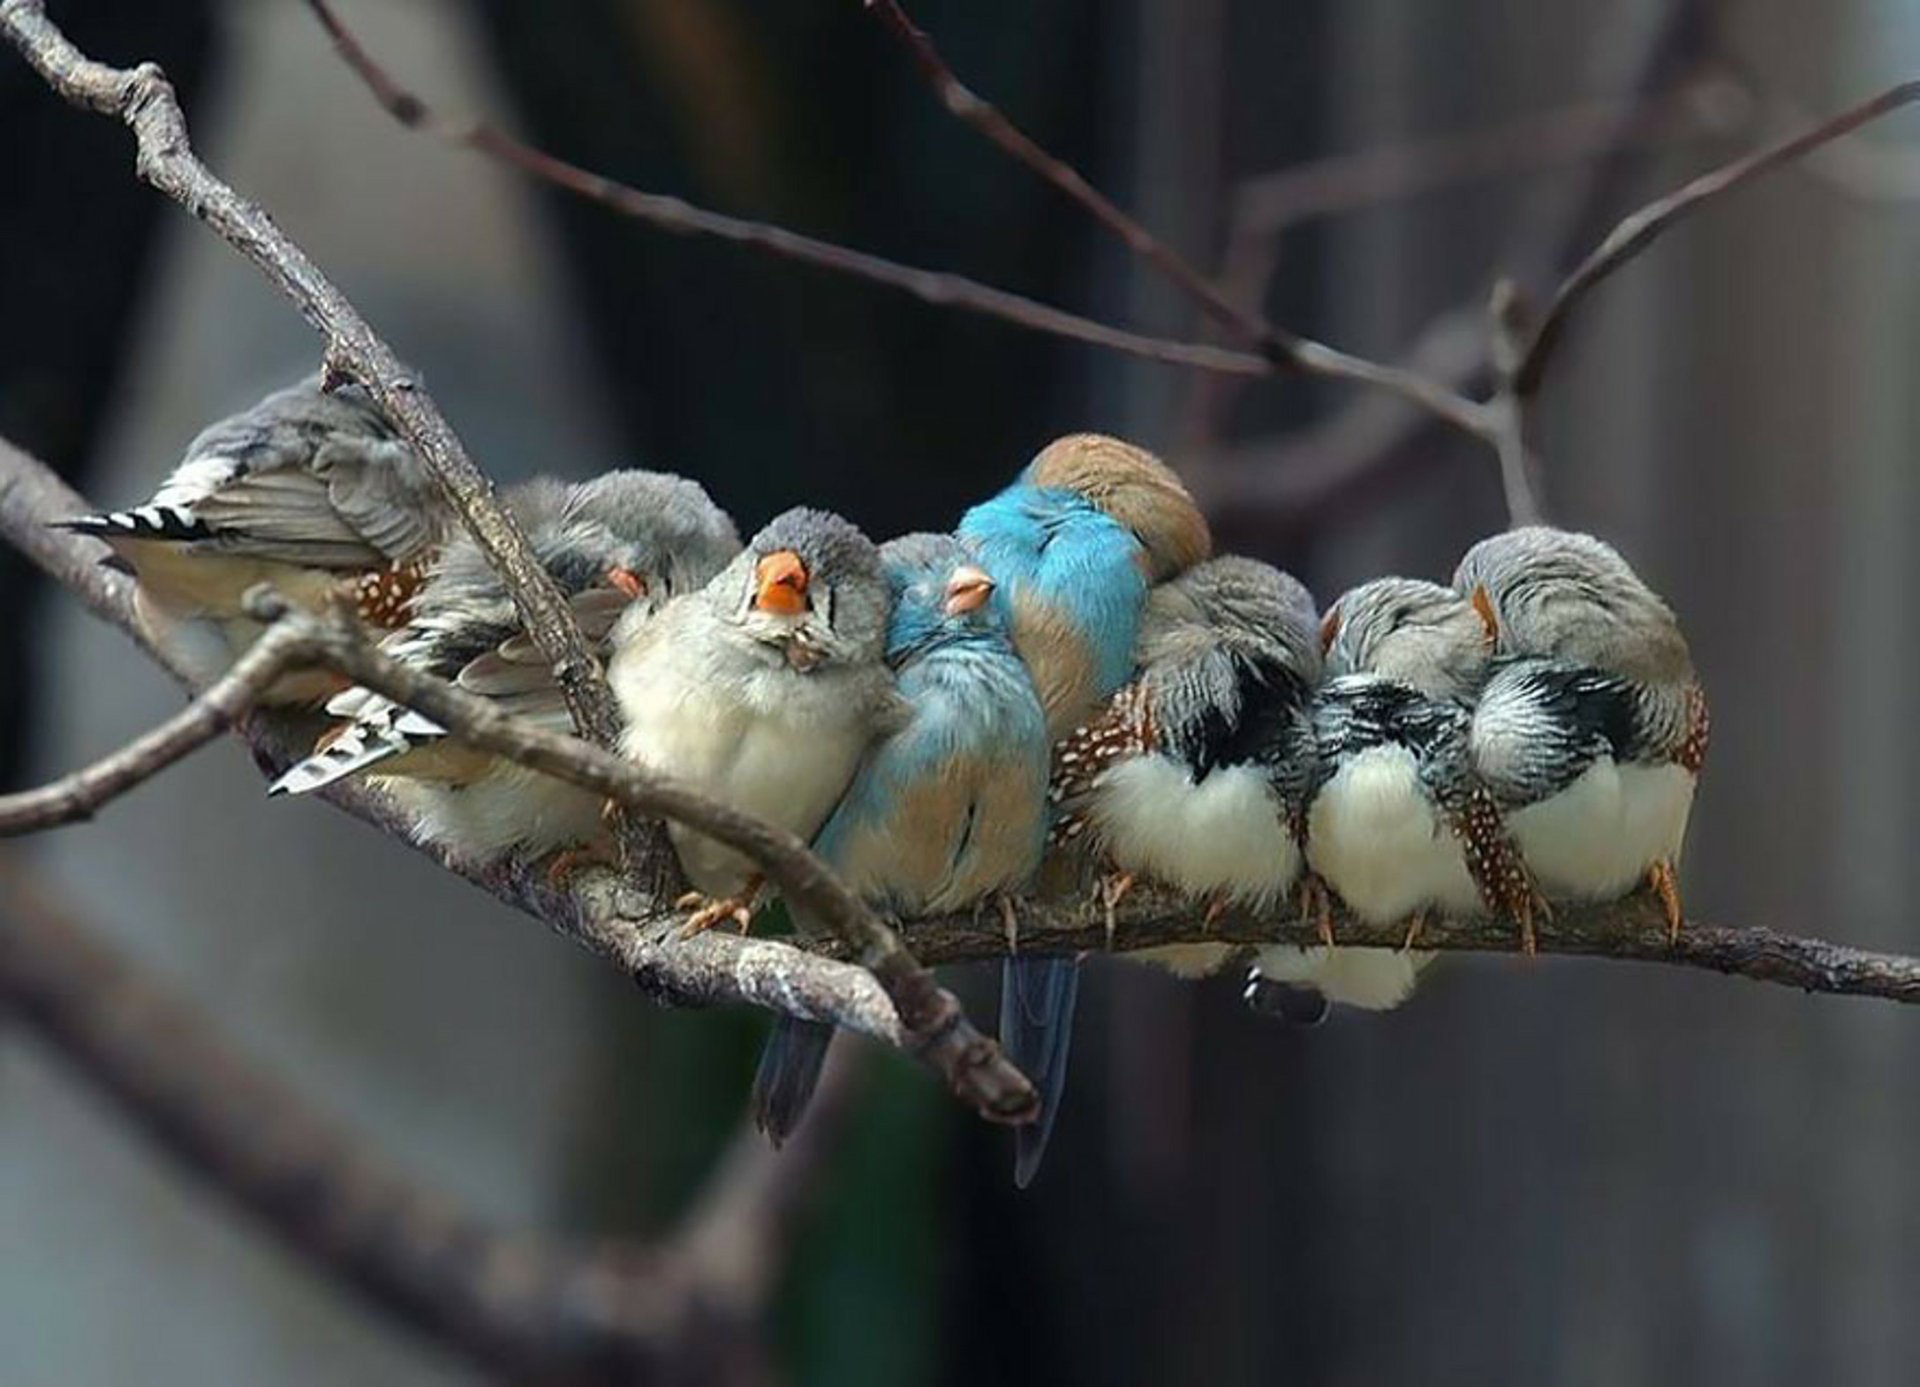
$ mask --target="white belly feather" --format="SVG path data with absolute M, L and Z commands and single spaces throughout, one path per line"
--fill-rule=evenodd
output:
M 1373 747 L 1347 760 L 1316 796 L 1308 814 L 1307 861 L 1358 916 L 1371 923 L 1395 923 L 1428 906 L 1462 915 L 1478 912 L 1480 896 L 1466 865 L 1463 848 L 1421 785 L 1413 755 L 1402 746 Z
M 1088 810 L 1091 827 L 1112 863 L 1121 870 L 1144 874 L 1199 898 L 1221 897 L 1256 909 L 1275 902 L 1299 874 L 1300 857 L 1272 788 L 1256 768 L 1243 766 L 1215 771 L 1196 784 L 1186 768 L 1163 756 L 1134 757 L 1100 774 Z
M 1678 863 L 1695 787 L 1695 777 L 1679 765 L 1620 765 L 1603 756 L 1556 796 L 1507 814 L 1508 829 L 1544 892 L 1550 897 L 1596 900 L 1613 900 L 1633 890 L 1656 860 Z
M 683 779 L 735 808 L 811 839 L 849 783 L 871 735 L 869 710 L 830 674 L 803 676 L 784 671 L 757 672 L 738 690 L 682 677 L 663 661 L 620 690 L 629 725 L 622 751 L 637 764 Z M 756 869 L 749 859 L 701 834 L 674 823 L 670 833 L 684 868 L 696 889 L 717 896 L 741 891 Z

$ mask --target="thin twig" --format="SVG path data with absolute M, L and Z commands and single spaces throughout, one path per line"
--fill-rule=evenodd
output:
M 1672 225 L 1706 203 L 1771 170 L 1798 159 L 1880 117 L 1920 100 L 1920 79 L 1901 83 L 1819 124 L 1709 172 L 1625 217 L 1556 290 L 1514 376 L 1514 389 L 1522 398 L 1538 391 L 1544 372 L 1574 312 L 1597 285 L 1637 256 Z
M 180 713 L 97 762 L 39 788 L 0 796 L 0 837 L 16 836 L 91 818 L 103 805 L 140 784 L 220 736 L 255 706 L 262 692 L 294 666 L 312 661 L 313 643 L 291 627 L 269 631 L 235 662 L 231 669 L 194 698 Z
M 902 265 L 871 254 L 767 224 L 721 214 L 668 195 L 648 193 L 550 155 L 484 120 L 456 121 L 439 116 L 420 97 L 400 86 L 337 17 L 327 0 L 307 0 L 310 8 L 330 35 L 339 54 L 384 109 L 405 127 L 495 160 L 522 173 L 673 234 L 709 236 L 899 290 L 932 305 L 974 312 L 1034 330 L 1161 362 L 1229 374 L 1257 376 L 1271 374 L 1271 364 L 1260 355 L 1131 332 L 953 274 Z
M 869 10 L 904 45 L 943 106 L 1026 167 L 1079 204 L 1211 317 L 1241 337 L 1279 368 L 1366 385 L 1400 396 L 1457 428 L 1484 437 L 1484 423 L 1475 404 L 1432 380 L 1387 364 L 1368 360 L 1279 328 L 1256 311 L 1232 302 L 1214 283 L 1092 185 L 1079 172 L 1035 142 L 992 105 L 961 82 L 924 31 L 914 25 L 897 0 L 863 0 Z
M 1528 319 L 1522 293 L 1513 280 L 1502 278 L 1495 283 L 1488 310 L 1494 393 L 1485 410 L 1493 431 L 1510 527 L 1538 524 L 1545 519 L 1539 499 L 1537 460 L 1530 443 L 1530 402 L 1516 391 L 1515 378 L 1526 337 Z

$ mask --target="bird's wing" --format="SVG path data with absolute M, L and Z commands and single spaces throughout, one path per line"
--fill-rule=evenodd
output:
M 571 725 L 562 690 L 554 678 L 552 666 L 537 650 L 525 632 L 517 629 L 500 642 L 465 661 L 452 678 L 464 690 L 495 700 L 508 713 L 534 720 L 556 730 L 568 730 Z M 632 602 L 627 595 L 612 588 L 594 587 L 568 597 L 568 604 L 591 651 L 604 658 L 611 629 Z
M 1529 658 L 1503 663 L 1488 681 L 1472 714 L 1467 750 L 1474 771 L 1504 808 L 1511 809 L 1539 802 L 1563 790 L 1601 756 L 1630 760 L 1639 739 L 1638 691 L 1634 683 L 1594 668 L 1550 659 Z

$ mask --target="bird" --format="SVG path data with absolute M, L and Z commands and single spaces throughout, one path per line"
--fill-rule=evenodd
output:
M 417 838 L 477 867 L 512 858 L 529 860 L 600 839 L 602 799 L 593 793 L 462 744 L 430 719 L 360 687 L 331 698 L 327 710 L 340 720 L 312 753 L 270 785 L 270 795 L 305 794 L 353 775 L 372 775 L 402 808 Z M 504 489 L 501 500 L 526 531 L 536 556 L 561 590 L 590 647 L 603 656 L 622 617 L 652 614 L 679 593 L 697 591 L 741 549 L 733 523 L 697 482 L 667 473 L 619 469 L 577 484 L 543 477 Z M 556 731 L 571 731 L 570 715 L 552 671 L 524 631 L 508 590 L 477 543 L 463 531 L 449 543 L 414 603 L 409 622 L 382 642 L 384 654 L 497 702 L 502 709 Z
M 617 627 L 607 676 L 626 721 L 622 753 L 641 767 L 668 774 L 749 815 L 811 840 L 845 792 L 870 744 L 903 722 L 908 710 L 883 659 L 891 601 L 876 545 L 848 521 L 830 512 L 798 507 L 775 517 L 704 588 L 675 598 L 651 618 Z M 763 879 L 750 858 L 682 824 L 669 830 L 681 866 L 694 889 L 680 903 L 694 912 L 684 929 L 693 934 L 731 917 L 745 930 L 763 892 Z
M 1209 922 L 1231 904 L 1259 910 L 1281 898 L 1298 879 L 1301 861 L 1298 825 L 1315 763 L 1310 704 L 1323 670 L 1318 616 L 1309 591 L 1292 576 L 1254 559 L 1225 556 L 1205 561 L 1155 588 L 1147 599 L 1136 655 L 1137 676 L 1054 751 L 1052 849 L 1078 852 L 1117 873 L 1103 893 L 1110 907 L 1142 874 L 1206 903 Z M 1129 953 L 1189 977 L 1216 971 L 1233 951 L 1229 944 L 1171 945 Z
M 1487 792 L 1473 779 L 1467 753 L 1470 710 L 1492 652 L 1492 631 L 1479 609 L 1446 586 L 1415 579 L 1389 576 L 1345 592 L 1328 610 L 1321 628 L 1328 677 L 1312 705 L 1316 765 L 1305 796 L 1305 854 L 1310 892 L 1318 897 L 1324 945 L 1315 949 L 1276 945 L 1259 952 L 1247 996 L 1257 1008 L 1308 1021 L 1325 1014 L 1325 1005 L 1302 1004 L 1300 989 L 1319 993 L 1324 1002 L 1385 1011 L 1405 1001 L 1431 956 L 1411 949 L 1428 910 L 1472 914 L 1488 907 L 1507 914 L 1523 910 L 1517 860 L 1502 835 Z M 1328 888 L 1367 923 L 1408 922 L 1407 945 L 1402 950 L 1334 948 L 1325 892 Z
M 1176 474 L 1149 451 L 1108 435 L 1081 433 L 1059 437 L 1041 450 L 1007 488 L 964 513 L 956 532 L 975 545 L 984 567 L 1005 585 L 1011 603 L 1014 645 L 1033 677 L 1052 739 L 1065 738 L 1132 676 L 1135 639 L 1148 589 L 1209 556 L 1212 542 L 1207 523 Z M 1050 1136 L 1064 1087 L 1079 973 L 1072 958 L 1016 954 L 1003 967 L 999 1037 L 1011 1060 L 1038 1083 L 1042 1117 L 1016 1131 L 1016 1178 L 1034 1173 Z
M 184 458 L 149 500 L 132 508 L 63 520 L 59 527 L 103 539 L 137 580 L 135 613 L 149 639 L 171 639 L 211 675 L 259 636 L 261 626 L 244 613 L 243 596 L 256 584 L 269 583 L 290 601 L 314 611 L 344 598 L 368 626 L 385 632 L 401 625 L 436 553 L 456 527 L 452 512 L 419 457 L 358 385 L 346 384 L 329 390 L 318 372 L 205 429 L 188 444 Z M 277 705 L 316 704 L 342 685 L 329 671 L 309 671 L 284 676 L 264 699 Z
M 1510 832 L 1540 889 L 1549 900 L 1604 901 L 1620 898 L 1644 882 L 1660 902 L 1671 940 L 1677 941 L 1683 920 L 1676 871 L 1709 738 L 1709 709 L 1686 640 L 1672 611 L 1612 546 L 1591 535 L 1535 525 L 1492 536 L 1469 549 L 1455 573 L 1455 587 L 1481 610 L 1497 632 L 1498 658 L 1473 718 L 1471 744 L 1475 768 L 1496 795 Z
M 814 850 L 854 891 L 880 910 L 906 916 L 947 913 L 974 907 L 1024 884 L 1039 864 L 1045 842 L 1049 753 L 1044 714 L 1030 676 L 1010 643 L 1010 613 L 1003 593 L 964 543 L 951 535 L 917 533 L 890 540 L 879 549 L 893 600 L 885 657 L 909 710 L 906 722 L 873 744 L 848 790 L 812 843 Z M 814 1090 L 833 1027 L 786 1016 L 777 1022 L 755 1077 L 753 1106 L 757 1124 L 778 1145 L 792 1132 Z

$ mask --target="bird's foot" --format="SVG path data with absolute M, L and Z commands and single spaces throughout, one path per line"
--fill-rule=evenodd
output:
M 1424 928 L 1428 912 L 1424 908 L 1414 912 L 1407 920 L 1406 930 L 1401 949 L 1402 953 L 1410 951 L 1414 948 Z
M 690 939 L 728 920 L 734 921 L 742 935 L 748 933 L 752 918 L 762 893 L 762 882 L 756 877 L 744 890 L 733 896 L 715 897 L 696 891 L 686 893 L 675 901 L 676 908 L 694 910 L 680 930 L 680 939 Z
M 1319 940 L 1324 947 L 1331 948 L 1335 946 L 1331 890 L 1317 873 L 1309 871 L 1302 877 L 1299 888 L 1299 909 L 1302 917 L 1315 919 Z
M 1647 871 L 1647 883 L 1661 904 L 1667 925 L 1669 947 L 1677 946 L 1683 922 L 1682 909 L 1675 870 L 1671 862 L 1663 859 L 1652 864 Z
M 1231 905 L 1231 898 L 1223 891 L 1211 898 L 1206 907 L 1202 921 L 1202 932 L 1210 934 L 1215 924 Z
M 550 857 L 546 870 L 546 878 L 549 886 L 558 892 L 571 889 L 574 878 L 589 867 L 618 868 L 618 856 L 612 845 L 604 840 L 595 841 L 556 852 Z
M 1010 955 L 1018 952 L 1019 921 L 1018 908 L 1015 898 L 1011 893 L 1002 891 L 994 894 L 1000 915 L 1007 950 Z
M 1537 922 L 1551 922 L 1554 917 L 1552 905 L 1536 884 L 1529 880 L 1524 892 L 1519 895 L 1515 911 L 1520 931 L 1522 953 L 1529 957 L 1538 956 Z
M 1135 875 L 1129 872 L 1116 872 L 1101 879 L 1097 887 L 1097 896 L 1104 912 L 1105 943 L 1107 952 L 1113 952 L 1117 930 L 1115 912 L 1117 907 L 1135 885 Z

